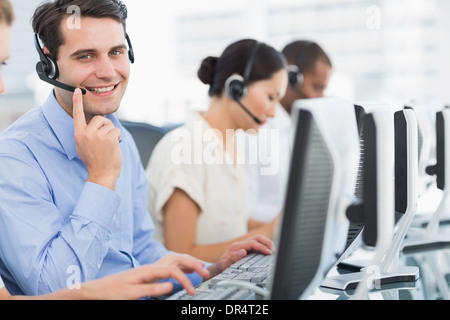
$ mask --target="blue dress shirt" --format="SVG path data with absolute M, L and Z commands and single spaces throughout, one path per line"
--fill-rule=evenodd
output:
M 0 273 L 8 290 L 13 294 L 35 295 L 48 293 L 64 287 L 74 287 L 81 282 L 96 279 L 141 265 L 153 263 L 168 253 L 167 249 L 153 238 L 154 226 L 148 211 L 148 185 L 135 142 L 129 132 L 123 128 L 114 115 L 107 116 L 122 133 L 120 145 L 122 153 L 122 170 L 114 191 L 87 181 L 87 169 L 77 154 L 74 136 L 74 126 L 72 117 L 64 111 L 55 98 L 53 92 L 42 106 L 31 110 L 0 134 Z M 195 286 L 202 282 L 201 276 L 195 273 L 188 275 Z

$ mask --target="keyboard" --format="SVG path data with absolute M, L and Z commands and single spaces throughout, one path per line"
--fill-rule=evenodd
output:
M 229 267 L 221 273 L 210 279 L 206 287 L 197 288 L 195 295 L 191 296 L 184 289 L 168 297 L 167 300 L 255 300 L 265 298 L 269 293 L 266 289 L 272 266 L 275 262 L 274 255 L 264 255 L 260 253 L 252 253 Z
M 218 283 L 225 280 L 231 280 L 244 281 L 255 284 L 266 289 L 268 279 L 273 265 L 275 263 L 274 259 L 274 255 L 266 255 L 259 253 L 250 253 L 250 254 L 233 264 L 221 273 L 210 279 L 209 284 L 209 288 L 213 288 Z

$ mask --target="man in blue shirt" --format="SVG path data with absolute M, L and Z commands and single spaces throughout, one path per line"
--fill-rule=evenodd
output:
M 124 28 L 128 10 L 120 0 L 59 0 L 42 3 L 36 10 L 32 19 L 33 29 L 43 44 L 40 67 L 41 77 L 56 85 L 43 105 L 28 112 L 0 135 L 0 274 L 11 293 L 33 295 L 49 293 L 62 288 L 75 286 L 81 282 L 100 278 L 142 265 L 153 263 L 169 253 L 164 246 L 153 239 L 154 226 L 147 208 L 147 181 L 134 140 L 113 115 L 117 111 L 127 86 L 133 54 Z M 257 236 L 250 240 L 233 245 L 224 253 L 217 264 L 206 264 L 210 276 L 214 276 L 253 250 L 268 254 L 272 251 L 272 242 L 265 237 Z M 188 275 L 195 286 L 206 279 L 196 272 Z M 65 85 L 84 89 L 86 93 L 83 97 L 79 88 L 71 93 Z

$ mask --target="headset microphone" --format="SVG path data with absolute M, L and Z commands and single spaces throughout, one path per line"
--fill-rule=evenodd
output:
M 39 43 L 38 35 L 39 34 L 35 33 L 34 41 L 36 49 L 39 55 L 40 61 L 36 65 L 36 71 L 40 79 L 44 81 L 62 89 L 67 90 L 73 92 L 76 90 L 76 87 L 65 84 L 56 80 L 59 76 L 59 72 L 55 58 L 49 54 L 45 54 L 42 49 Z M 125 34 L 126 38 L 129 48 L 128 52 L 129 60 L 134 64 L 134 52 L 128 34 Z M 84 96 L 88 92 L 84 89 L 80 88 Z
M 253 64 L 253 60 L 255 59 L 256 52 L 261 42 L 256 41 L 251 52 L 244 71 L 244 77 L 237 75 L 232 75 L 226 80 L 225 85 L 225 90 L 228 97 L 238 103 L 238 104 L 257 124 L 261 125 L 262 121 L 252 114 L 249 109 L 244 106 L 241 101 L 247 94 L 247 87 L 248 81 Z
M 249 111 L 248 108 L 245 107 L 241 102 L 241 101 L 237 100 L 239 101 L 236 101 L 247 113 L 256 123 L 260 125 L 262 124 L 261 120 L 260 120 Z
M 35 32 L 34 42 L 40 58 L 40 61 L 36 65 L 36 71 L 40 79 L 55 86 L 63 89 L 74 92 L 76 87 L 65 84 L 56 80 L 59 75 L 58 66 L 57 68 L 56 60 L 50 55 L 44 53 L 39 44 L 38 36 Z M 84 96 L 87 90 L 81 89 Z
M 73 86 L 68 85 L 48 77 L 43 70 L 42 65 L 41 67 L 39 62 L 36 67 L 36 70 L 40 79 L 57 87 L 70 91 L 74 92 L 77 88 Z M 85 89 L 81 88 L 80 88 L 82 92 L 83 95 L 85 95 L 87 91 Z
M 247 107 L 245 107 L 241 101 L 242 97 L 246 95 L 247 93 L 247 88 L 241 84 L 244 82 L 243 78 L 239 75 L 231 75 L 227 80 L 225 84 L 226 92 L 229 97 L 241 106 L 244 111 L 258 124 L 262 124 L 262 122 L 254 115 L 253 115 Z

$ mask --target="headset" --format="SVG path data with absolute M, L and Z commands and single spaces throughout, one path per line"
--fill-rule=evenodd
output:
M 36 65 L 36 71 L 40 79 L 46 82 L 63 89 L 74 92 L 76 87 L 65 84 L 56 80 L 59 76 L 59 70 L 57 65 L 56 60 L 52 55 L 44 53 L 39 43 L 38 33 L 34 33 L 34 41 L 36 49 L 39 55 L 40 61 Z M 125 34 L 126 40 L 128 44 L 128 56 L 131 63 L 134 63 L 135 59 L 133 48 L 128 34 Z M 82 94 L 85 95 L 87 91 L 81 88 Z
M 247 94 L 248 90 L 248 82 L 249 78 L 254 62 L 257 51 L 261 43 L 258 41 L 256 41 L 252 49 L 245 68 L 243 77 L 240 75 L 232 75 L 226 80 L 225 85 L 225 90 L 228 97 L 233 100 L 237 102 L 246 112 L 257 124 L 263 123 L 254 115 L 242 104 L 241 100 L 245 98 Z
M 288 77 L 290 86 L 296 90 L 300 90 L 299 89 L 303 83 L 304 79 L 304 75 L 302 70 L 301 69 L 304 63 L 305 63 L 306 57 L 310 47 L 315 43 L 311 41 L 306 41 L 303 43 L 305 43 L 302 50 L 301 51 L 296 65 L 289 65 L 288 68 Z M 301 97 L 304 94 L 300 94 Z

